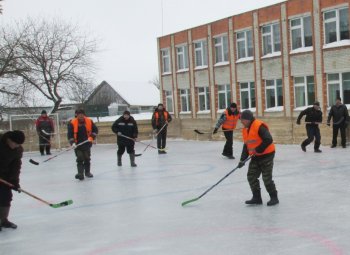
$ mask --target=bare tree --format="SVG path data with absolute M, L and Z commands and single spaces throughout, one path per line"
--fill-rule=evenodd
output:
M 82 104 L 86 101 L 91 94 L 95 88 L 94 82 L 92 78 L 89 79 L 87 78 L 83 79 L 78 79 L 71 83 L 72 84 L 67 84 L 65 91 L 68 99 L 71 101 Z
M 87 34 L 81 33 L 79 28 L 63 21 L 58 19 L 47 21 L 43 19 L 35 20 L 28 18 L 26 21 L 21 23 L 17 28 L 25 33 L 21 40 L 18 54 L 23 56 L 20 60 L 20 65 L 26 70 L 20 73 L 20 77 L 22 77 L 24 84 L 32 86 L 46 98 L 54 103 L 53 112 L 57 111 L 62 101 L 64 95 L 65 89 L 73 84 L 82 84 L 87 83 L 84 73 L 94 73 L 94 67 L 92 59 L 92 55 L 97 51 L 97 44 L 95 39 L 90 39 Z
M 160 82 L 158 76 L 154 76 L 152 80 L 151 80 L 148 82 L 154 85 L 159 89 L 160 89 Z

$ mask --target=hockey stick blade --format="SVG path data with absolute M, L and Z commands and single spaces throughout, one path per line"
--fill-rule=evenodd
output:
M 196 201 L 200 199 L 199 198 L 198 196 L 197 198 L 191 199 L 183 202 L 181 205 L 184 206 L 188 204 Z
M 135 154 L 135 158 L 136 157 L 142 156 L 141 152 L 140 154 Z
M 204 134 L 204 133 L 196 129 L 193 131 L 196 132 L 198 134 Z
M 68 200 L 63 202 L 55 204 L 50 204 L 50 207 L 54 208 L 58 208 L 70 205 L 74 202 L 72 200 Z
M 35 165 L 39 165 L 39 162 L 37 162 L 32 159 L 30 159 L 29 162 Z

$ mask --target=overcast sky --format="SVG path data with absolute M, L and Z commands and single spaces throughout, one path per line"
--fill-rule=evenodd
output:
M 73 23 L 77 23 L 101 41 L 100 47 L 101 51 L 97 56 L 98 67 L 96 79 L 99 84 L 102 80 L 111 81 L 139 81 L 147 82 L 158 75 L 157 50 L 157 37 L 207 23 L 237 14 L 284 1 L 272 0 L 154 0 L 54 0 L 3 0 L 3 14 L 0 18 L 3 22 L 13 19 L 17 20 L 27 16 L 36 17 L 60 17 L 69 20 Z

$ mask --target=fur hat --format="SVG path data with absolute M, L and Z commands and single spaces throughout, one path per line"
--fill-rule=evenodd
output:
M 312 104 L 315 105 L 320 106 L 320 103 L 317 101 L 316 101 Z
M 81 114 L 85 115 L 85 111 L 82 109 L 77 109 L 75 112 L 76 115 Z
M 127 111 L 124 111 L 123 115 L 129 115 L 130 117 L 130 111 L 126 110 Z
M 7 132 L 8 138 L 12 141 L 18 144 L 23 144 L 25 140 L 25 136 L 23 132 L 19 130 L 13 130 L 15 131 L 11 131 Z
M 41 113 L 42 114 L 47 114 L 47 111 L 46 110 L 42 110 Z
M 241 114 L 240 118 L 243 120 L 250 120 L 250 121 L 254 119 L 253 113 L 249 110 L 244 110 Z

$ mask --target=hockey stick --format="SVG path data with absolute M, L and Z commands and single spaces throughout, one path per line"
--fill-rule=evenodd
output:
M 185 201 L 182 204 L 182 206 L 184 206 L 190 203 L 194 202 L 198 200 L 208 193 L 211 190 L 225 179 L 236 170 L 240 167 L 239 166 L 238 164 L 237 167 L 236 167 L 228 173 L 216 183 L 213 185 L 203 193 L 199 196 L 195 198 Z M 245 163 L 249 160 L 250 160 L 252 156 L 250 156 L 243 161 Z
M 57 154 L 52 156 L 41 162 L 42 163 L 44 163 L 64 153 L 71 150 L 76 148 L 81 145 L 86 143 L 90 141 L 88 140 L 86 140 L 82 142 L 76 145 L 77 146 L 72 146 L 62 151 Z M 29 162 L 35 165 L 39 165 L 39 162 L 37 162 L 32 159 L 30 159 Z
M 166 126 L 168 123 L 165 123 L 162 127 L 152 138 L 151 142 L 148 144 L 147 145 L 143 151 L 141 152 L 143 153 L 137 154 L 137 156 L 141 156 L 147 149 L 147 148 L 151 146 L 151 144 L 153 141 L 154 137 L 157 137 L 160 133 Z
M 195 129 L 194 132 L 196 132 L 198 134 L 211 134 L 214 132 L 210 131 L 200 131 L 197 129 Z M 236 129 L 222 130 L 218 130 L 218 132 L 222 132 L 237 131 L 242 130 L 242 128 L 238 128 L 240 129 Z
M 320 122 L 305 122 L 305 124 L 321 124 L 328 125 L 328 123 Z M 339 125 L 342 121 L 343 123 L 344 118 L 343 116 L 340 120 L 334 123 L 331 124 L 334 125 Z
M 55 204 L 50 203 L 28 192 L 21 188 L 18 188 L 18 191 L 21 192 L 22 192 L 32 197 L 33 198 L 38 200 L 48 205 L 53 208 L 58 208 L 62 207 L 67 206 L 73 203 L 73 201 L 72 200 L 68 200 Z M 15 186 L 12 184 L 0 178 L 0 182 L 1 182 L 6 185 L 10 187 L 10 188 L 14 188 Z
M 55 135 L 57 133 L 49 133 L 44 130 L 40 130 L 46 135 Z
M 149 144 L 143 143 L 145 142 L 138 141 L 133 138 L 126 136 L 122 134 L 116 134 L 119 136 L 126 138 L 135 142 L 137 142 L 143 144 L 147 146 Z M 157 149 L 157 148 L 151 145 L 148 146 L 155 149 Z

